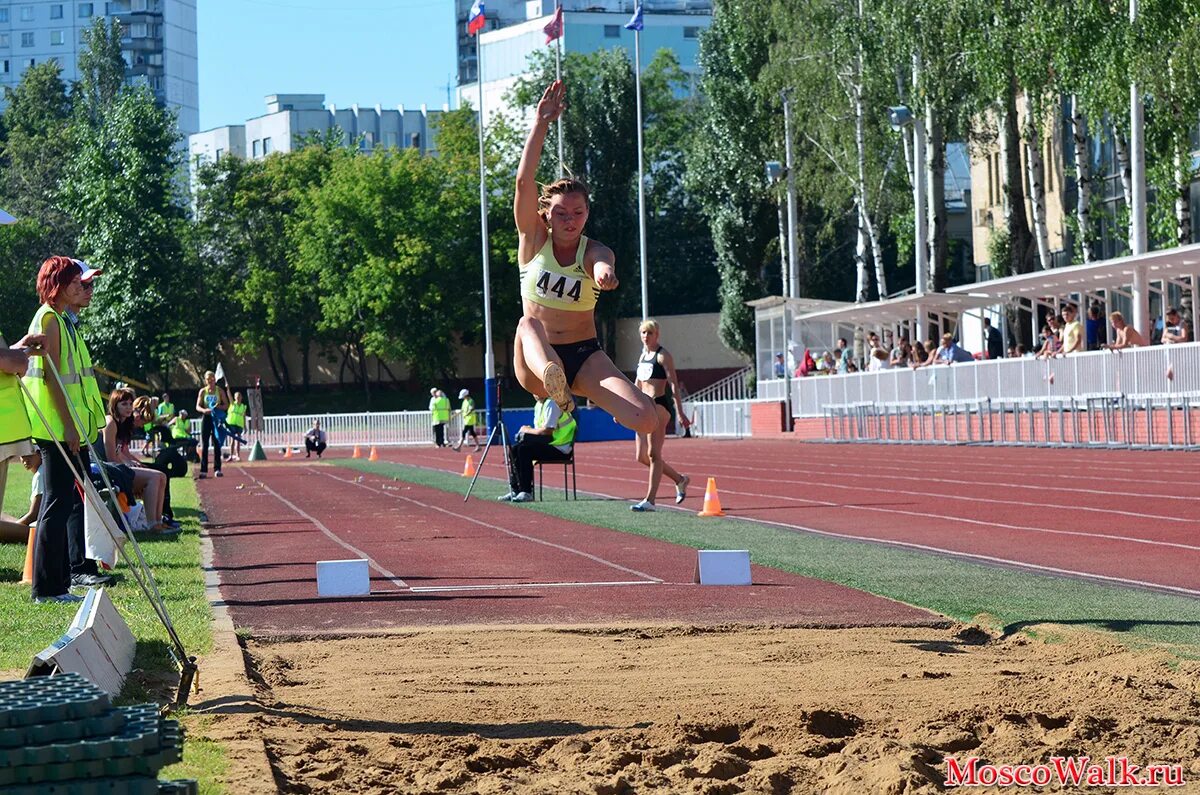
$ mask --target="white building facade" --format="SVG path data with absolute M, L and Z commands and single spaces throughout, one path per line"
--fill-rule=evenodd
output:
M 78 79 L 77 59 L 83 50 L 83 34 L 97 17 L 114 17 L 124 26 L 121 44 L 127 67 L 127 80 L 146 82 L 158 100 L 177 112 L 180 132 L 186 137 L 199 128 L 196 0 L 95 0 L 89 3 L 78 0 L 0 0 L 0 87 L 16 87 L 26 68 L 55 58 L 61 66 L 63 79 L 69 84 Z
M 484 123 L 489 124 L 492 114 L 505 109 L 504 96 L 527 71 L 529 56 L 535 52 L 549 49 L 543 29 L 550 21 L 555 9 L 555 0 L 493 0 L 487 3 L 488 25 L 480 35 L 483 65 Z M 641 35 L 643 69 L 660 49 L 668 49 L 676 55 L 682 69 L 691 79 L 690 92 L 698 75 L 699 37 L 711 24 L 712 0 L 643 0 L 644 29 Z M 634 54 L 634 32 L 624 29 L 634 10 L 634 0 L 563 0 L 564 18 L 563 53 L 588 53 L 617 47 L 627 51 L 632 62 Z M 478 104 L 478 64 L 475 56 L 476 38 L 465 34 L 467 1 L 458 0 L 458 102 L 460 106 Z

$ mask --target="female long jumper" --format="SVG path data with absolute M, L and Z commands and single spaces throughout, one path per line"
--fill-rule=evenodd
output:
M 537 106 L 536 121 L 526 141 L 517 173 L 514 212 L 519 238 L 519 254 L 523 316 L 519 322 L 514 347 L 514 369 L 521 386 L 539 398 L 549 397 L 567 413 L 575 408 L 572 394 L 586 397 L 612 415 L 617 422 L 638 433 L 653 433 L 658 418 L 651 399 L 638 390 L 615 366 L 598 344 L 594 315 L 599 293 L 618 287 L 613 252 L 607 246 L 582 234 L 590 211 L 588 187 L 578 178 L 562 179 L 538 189 L 535 176 L 548 128 L 564 112 L 565 88 L 560 80 L 548 86 Z

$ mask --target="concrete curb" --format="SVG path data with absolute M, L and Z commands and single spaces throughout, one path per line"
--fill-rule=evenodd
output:
M 203 526 L 208 519 L 201 513 L 201 557 L 205 578 L 205 591 L 212 615 L 213 650 L 201 659 L 199 664 L 203 699 L 191 705 L 191 713 L 212 717 L 212 724 L 204 733 L 226 749 L 229 766 L 223 782 L 227 792 L 277 792 L 278 788 L 262 735 L 253 721 L 253 716 L 264 714 L 247 674 L 245 658 L 232 619 L 219 592 L 219 577 L 213 565 L 213 546 Z

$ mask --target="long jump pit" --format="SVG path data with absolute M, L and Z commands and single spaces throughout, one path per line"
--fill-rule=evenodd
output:
M 1174 764 L 1166 773 L 1200 779 L 1200 666 L 1061 626 L 1039 637 L 1000 634 L 848 588 L 755 566 L 752 587 L 710 587 L 693 583 L 696 550 L 483 501 L 330 466 L 227 466 L 224 481 L 200 483 L 222 603 L 237 627 L 255 696 L 253 708 L 224 715 L 225 731 L 262 736 L 279 791 L 293 793 L 898 793 L 943 791 L 962 770 L 986 777 L 1006 765 L 1054 768 L 1056 758 L 1131 765 Z M 327 600 L 316 595 L 315 562 L 364 557 L 371 563 L 371 595 Z

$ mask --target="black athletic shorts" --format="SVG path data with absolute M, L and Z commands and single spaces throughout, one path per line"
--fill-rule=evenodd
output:
M 551 346 L 561 359 L 568 386 L 572 386 L 585 361 L 593 354 L 602 350 L 597 338 L 592 338 L 587 340 L 560 345 Z
M 669 413 L 671 421 L 676 420 L 676 411 L 672 394 L 668 390 L 668 392 L 654 399 L 654 403 L 664 407 Z

